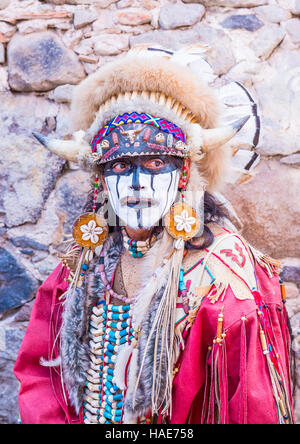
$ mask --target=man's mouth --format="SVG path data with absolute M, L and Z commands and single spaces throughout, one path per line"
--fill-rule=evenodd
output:
M 148 208 L 154 206 L 158 204 L 155 200 L 147 198 L 140 198 L 132 196 L 128 196 L 124 198 L 120 202 L 122 206 L 127 206 L 131 208 L 139 209 L 144 208 Z

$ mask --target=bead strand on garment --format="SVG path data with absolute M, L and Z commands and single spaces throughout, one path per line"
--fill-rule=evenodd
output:
M 100 424 L 119 424 L 121 421 L 123 405 L 123 394 L 115 382 L 114 374 L 116 354 L 120 346 L 126 343 L 130 343 L 134 336 L 134 331 L 131 325 L 131 320 L 130 305 L 120 305 L 106 304 L 105 301 L 100 301 L 97 305 L 92 308 L 89 333 L 91 358 L 85 390 L 84 415 L 84 422 L 89 424 L 93 423 Z
M 117 351 L 125 342 L 137 344 L 137 335 L 132 325 L 130 307 L 135 302 L 135 298 L 129 298 L 119 295 L 114 291 L 106 276 L 104 262 L 104 254 L 103 250 L 100 256 L 99 266 L 100 276 L 106 288 L 106 292 L 109 302 L 114 298 L 126 305 L 115 305 L 108 303 L 104 300 L 99 301 L 92 309 L 90 317 L 90 367 L 85 388 L 84 401 L 84 422 L 102 424 L 118 423 L 122 422 L 123 409 L 121 416 L 119 415 L 124 395 L 121 390 L 117 387 L 113 378 L 114 373 L 107 370 L 110 369 L 114 372 Z M 165 266 L 171 258 L 175 250 L 174 248 L 167 256 L 163 258 L 158 268 Z M 155 271 L 151 278 L 155 279 L 157 276 Z M 113 376 L 108 378 L 106 375 Z
M 124 295 L 120 295 L 114 291 L 106 276 L 104 262 L 104 252 L 102 251 L 100 255 L 99 262 L 99 268 L 100 276 L 104 285 L 105 285 L 106 290 L 109 292 L 110 296 L 111 297 L 121 301 L 126 304 L 130 304 L 134 302 L 136 298 L 128 298 L 128 297 Z

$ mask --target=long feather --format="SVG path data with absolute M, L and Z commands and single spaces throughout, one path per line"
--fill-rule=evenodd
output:
M 115 383 L 121 390 L 125 390 L 125 376 L 126 366 L 128 362 L 133 350 L 132 346 L 128 344 L 124 344 L 124 346 L 120 348 L 120 349 L 117 355 L 114 374 L 115 379 Z
M 181 48 L 174 52 L 173 56 L 172 57 L 172 61 L 176 62 L 182 65 L 188 65 L 193 62 L 198 60 L 201 59 L 203 60 L 203 54 L 209 49 L 209 45 L 202 43 L 204 44 L 198 43 L 200 44 L 195 44 L 185 47 Z
M 153 372 L 152 385 L 151 406 L 152 414 L 157 414 L 162 406 L 164 406 L 162 413 L 166 413 L 171 408 L 172 402 L 172 373 L 175 361 L 174 345 L 175 335 L 174 331 L 176 307 L 176 301 L 180 268 L 182 261 L 184 246 L 184 242 L 182 248 L 174 253 L 170 262 L 168 281 L 157 310 L 144 348 L 140 366 L 133 394 L 133 400 L 135 400 L 136 393 L 139 385 L 150 342 L 155 334 L 153 358 Z
M 234 153 L 233 162 L 233 167 L 249 171 L 258 165 L 259 157 L 255 150 L 259 142 L 260 137 L 261 125 L 259 110 L 258 105 L 247 88 L 239 82 L 229 81 L 217 89 L 217 94 L 223 105 L 223 109 L 221 123 L 225 125 L 233 121 L 243 115 L 250 115 L 250 117 L 243 127 L 229 143 L 232 148 Z M 230 183 L 234 183 L 238 181 L 238 177 L 242 174 L 231 177 Z M 247 150 L 250 150 L 249 155 Z
M 46 367 L 57 367 L 61 365 L 61 358 L 59 355 L 57 358 L 50 360 L 46 360 L 45 358 L 41 357 L 39 363 L 40 361 L 40 365 Z

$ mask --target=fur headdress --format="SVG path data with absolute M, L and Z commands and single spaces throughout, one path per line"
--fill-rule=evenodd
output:
M 89 76 L 76 87 L 71 107 L 74 130 L 73 141 L 61 141 L 34 134 L 48 149 L 67 160 L 78 162 L 84 167 L 92 168 L 99 159 L 99 155 L 91 145 L 97 135 L 112 119 L 125 113 L 144 113 L 164 119 L 180 128 L 185 136 L 185 154 L 191 161 L 191 177 L 189 187 L 199 188 L 205 186 L 208 191 L 214 191 L 227 178 L 232 178 L 226 173 L 234 153 L 238 164 L 238 175 L 235 168 L 234 179 L 243 180 L 249 175 L 249 170 L 257 156 L 249 152 L 257 145 L 259 130 L 259 120 L 256 106 L 247 90 L 235 82 L 227 83 L 225 88 L 216 87 L 212 70 L 203 57 L 204 45 L 196 45 L 174 52 L 157 47 L 140 46 L 130 50 L 127 54 L 108 64 Z M 235 137 L 244 125 L 244 132 L 242 141 Z M 236 154 L 242 144 L 240 154 Z

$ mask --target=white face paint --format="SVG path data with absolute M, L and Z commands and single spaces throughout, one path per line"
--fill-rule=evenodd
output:
M 134 165 L 127 174 L 114 174 L 112 173 L 105 175 L 105 180 L 108 190 L 110 203 L 114 211 L 121 220 L 121 223 L 134 229 L 148 229 L 158 224 L 160 220 L 168 211 L 176 199 L 178 191 L 178 184 L 180 176 L 180 170 L 170 165 L 163 169 L 161 173 L 152 173 L 138 166 Z

